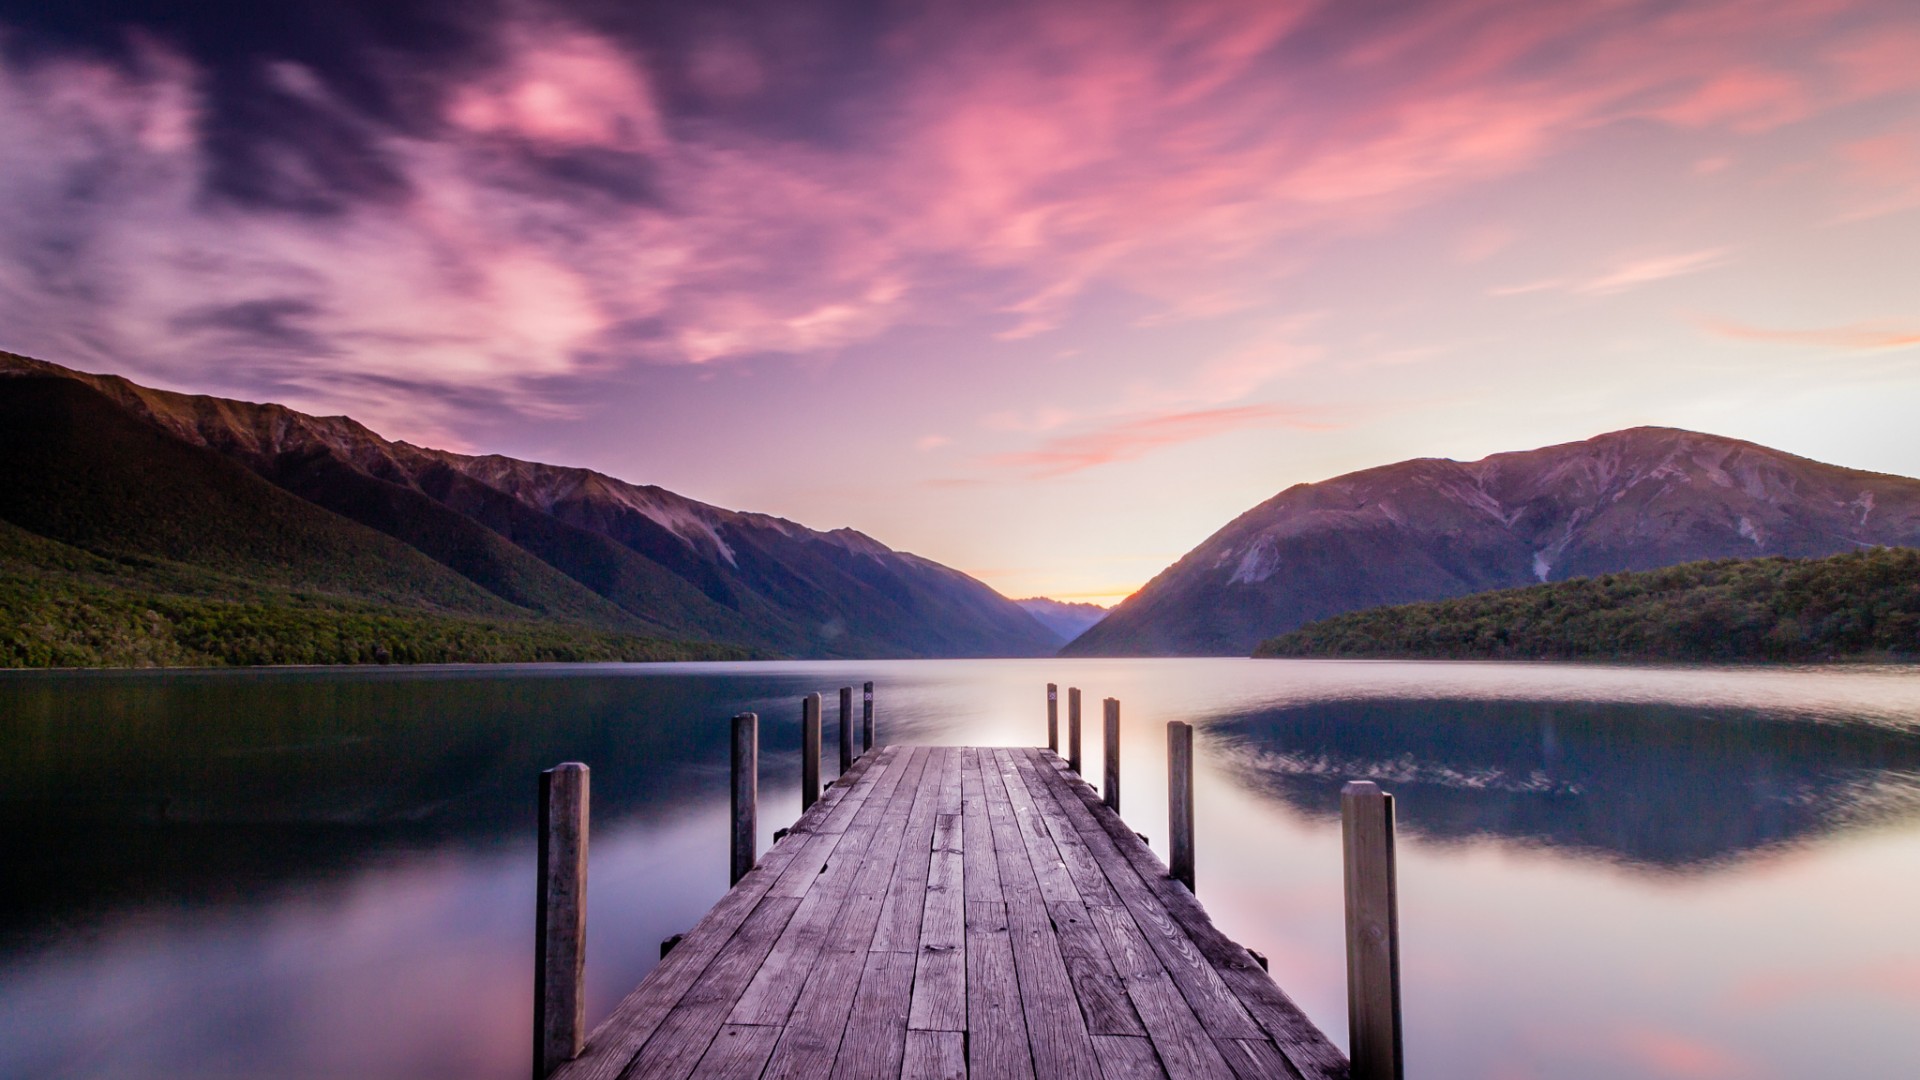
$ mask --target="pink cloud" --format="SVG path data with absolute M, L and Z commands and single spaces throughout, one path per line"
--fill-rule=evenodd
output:
M 1712 334 L 1729 339 L 1852 351 L 1886 351 L 1920 347 L 1920 329 L 1868 324 L 1857 324 L 1835 327 L 1797 330 L 1758 327 L 1721 320 L 1703 320 L 1700 325 Z
M 1757 132 L 1915 85 L 1901 3 L 1798 4 L 1703 0 L 1623 21 L 1609 0 L 1548 4 L 1471 0 L 1412 6 L 1387 23 L 1344 26 L 1344 6 L 1262 0 L 1198 0 L 1168 8 L 1034 3 L 999 12 L 929 5 L 888 39 L 893 75 L 831 143 L 667 115 L 659 74 L 642 55 L 582 26 L 518 18 L 497 27 L 497 61 L 446 90 L 441 135 L 380 130 L 377 144 L 409 181 L 410 201 L 359 207 L 323 222 L 210 210 L 198 187 L 202 73 L 159 51 L 140 77 L 78 62 L 0 69 L 0 137 L 16 148 L 0 181 L 0 241 L 26 251 L 76 172 L 109 161 L 111 185 L 63 240 L 82 260 L 56 285 L 0 267 L 0 311 L 17 345 L 72 359 L 138 357 L 152 371 L 205 369 L 208 340 L 178 329 L 185 311 L 299 298 L 303 331 L 328 345 L 327 356 L 254 355 L 314 407 L 386 410 L 401 433 L 418 432 L 423 412 L 364 380 L 455 383 L 540 409 L 539 382 L 634 361 L 705 363 L 770 352 L 827 355 L 908 324 L 971 322 L 1008 338 L 1048 334 L 1096 289 L 1126 292 L 1158 319 L 1208 319 L 1267 306 L 1319 251 L 1346 234 L 1385 228 L 1412 210 L 1531 167 L 1594 128 L 1631 118 L 1732 135 Z M 649 199 L 556 184 L 533 156 L 595 151 L 643 161 Z M 767 85 L 764 63 L 747 45 L 716 37 L 687 60 L 694 83 L 733 101 Z M 1639 259 L 1567 288 L 1605 294 L 1718 264 L 1717 249 Z M 1235 400 L 1302 357 L 1274 352 L 1220 359 L 1214 401 Z M 1861 176 L 1895 177 L 1910 153 L 1894 137 L 1850 150 Z M 311 75 L 288 69 L 281 81 L 317 109 L 341 109 Z M 1490 232 L 1463 244 L 1461 258 L 1486 259 L 1505 242 Z M 1314 49 L 1294 37 L 1312 20 Z M 1895 202 L 1920 188 L 1886 186 Z
M 1135 460 L 1155 450 L 1252 427 L 1282 424 L 1295 427 L 1311 428 L 1327 426 L 1296 411 L 1269 405 L 1249 405 L 1138 416 L 1120 420 L 1090 431 L 1050 438 L 1032 450 L 996 455 L 987 460 L 992 467 L 1018 472 L 1031 479 L 1053 478 L 1112 463 Z

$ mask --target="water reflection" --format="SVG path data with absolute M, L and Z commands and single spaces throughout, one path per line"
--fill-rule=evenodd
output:
M 1338 815 L 1338 787 L 1347 779 L 1374 779 L 1393 792 L 1402 828 L 1424 839 L 1442 841 L 1492 837 L 1610 859 L 1662 871 L 1708 871 L 1766 848 L 1810 840 L 1857 824 L 1920 816 L 1920 734 L 1872 724 L 1791 720 L 1742 710 L 1586 702 L 1389 700 L 1324 703 L 1216 717 L 1207 730 L 1220 744 L 1214 755 L 1243 783 L 1310 817 L 1331 820 Z

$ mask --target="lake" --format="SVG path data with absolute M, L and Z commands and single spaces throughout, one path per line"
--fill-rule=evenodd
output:
M 689 928 L 727 887 L 727 718 L 744 709 L 762 715 L 761 846 L 798 815 L 799 697 L 823 693 L 831 777 L 837 687 L 874 680 L 882 742 L 1025 745 L 1045 742 L 1045 683 L 1074 684 L 1085 689 L 1088 776 L 1099 778 L 1099 699 L 1123 700 L 1123 815 L 1166 856 L 1165 722 L 1197 725 L 1197 894 L 1226 934 L 1268 956 L 1275 978 L 1337 1043 L 1346 1043 L 1338 786 L 1370 777 L 1397 796 L 1406 1049 L 1412 1077 L 1815 1077 L 1913 1074 L 1920 1041 L 1920 669 L 1882 667 L 1697 668 L 1202 659 L 840 662 L 134 673 L 0 673 L 0 1077 L 524 1078 L 530 1054 L 537 772 L 564 759 L 592 766 L 588 1019 L 594 1024 L 654 965 L 661 939 Z

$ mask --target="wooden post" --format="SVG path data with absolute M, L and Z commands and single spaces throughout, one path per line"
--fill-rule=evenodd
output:
M 730 884 L 737 884 L 757 863 L 757 775 L 758 719 L 756 713 L 746 712 L 735 716 L 732 721 L 731 798 L 732 810 Z
M 839 688 L 839 773 L 844 776 L 851 768 L 855 756 L 853 746 L 854 735 L 852 705 L 852 687 Z
M 1401 1080 L 1404 1074 L 1401 1028 L 1393 799 L 1372 782 L 1354 781 L 1343 785 L 1342 800 L 1350 1046 L 1353 1080 Z
M 1104 702 L 1104 763 L 1103 802 L 1117 814 L 1120 810 L 1120 739 L 1119 734 L 1120 702 L 1114 698 L 1106 698 Z
M 1186 722 L 1172 721 L 1168 725 L 1168 764 L 1170 876 L 1186 885 L 1190 892 L 1195 889 L 1194 854 L 1193 727 Z
M 1081 733 L 1081 693 L 1078 687 L 1070 687 L 1068 691 L 1068 766 L 1077 776 L 1082 771 Z
M 802 787 L 801 798 L 803 813 L 820 797 L 821 724 L 821 696 L 817 693 L 810 693 L 803 699 L 802 718 Z
M 1058 689 L 1055 683 L 1047 683 L 1047 745 L 1049 750 L 1057 753 L 1059 748 L 1058 733 Z
M 874 711 L 874 699 L 873 683 L 867 680 L 863 687 L 862 751 L 862 753 L 872 749 L 875 741 Z
M 542 1080 L 562 1064 L 580 1055 L 585 1039 L 583 979 L 587 872 L 589 770 L 585 764 L 568 761 L 540 774 L 538 828 L 538 876 L 533 1077 Z

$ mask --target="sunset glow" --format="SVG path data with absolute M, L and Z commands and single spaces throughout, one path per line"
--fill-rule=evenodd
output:
M 1008 595 L 1116 601 L 1241 512 L 1292 484 L 1415 456 L 1481 457 L 1648 423 L 1706 430 L 1857 468 L 1920 475 L 1911 411 L 1920 398 L 1920 9 L 1908 0 L 1702 0 L 1686 4 L 1456 0 L 1387 5 L 1254 0 L 1183 0 L 1179 4 L 693 4 L 657 11 L 593 3 L 291 5 L 270 25 L 199 5 L 0 6 L 0 348 L 159 386 L 350 414 L 395 439 L 573 465 L 822 528 L 847 526 L 976 575 Z M 1694 1052 L 1646 1038 L 1653 1058 Z

